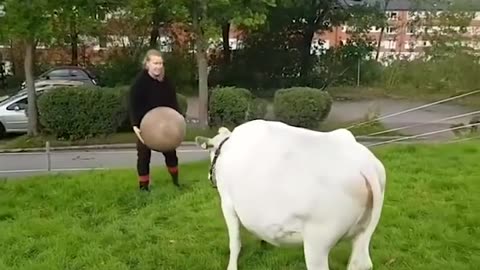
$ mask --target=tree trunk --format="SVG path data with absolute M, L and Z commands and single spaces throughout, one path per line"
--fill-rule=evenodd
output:
M 71 49 L 72 47 L 72 56 L 71 63 L 73 66 L 77 66 L 78 64 L 78 39 L 76 35 L 72 38 Z
M 229 65 L 231 62 L 231 52 L 229 42 L 230 32 L 230 28 L 231 24 L 229 22 L 225 22 L 227 23 L 222 24 L 222 30 L 223 50 L 223 57 L 224 63 L 225 65 Z
M 75 65 L 74 66 L 78 65 L 78 35 L 75 18 L 72 18 L 71 23 L 70 21 L 70 26 L 71 46 L 71 65 Z
M 193 25 L 196 36 L 195 38 L 196 52 L 197 65 L 198 69 L 198 73 L 199 81 L 198 79 L 199 95 L 199 121 L 200 126 L 204 127 L 208 127 L 208 69 L 207 50 L 207 46 L 202 25 L 205 20 L 206 20 L 207 10 L 206 0 L 200 0 L 198 6 L 194 7 L 193 18 Z
M 18 40 L 13 40 L 11 43 L 10 54 L 14 76 L 17 78 L 22 78 L 25 76 L 25 72 L 24 65 L 21 63 L 25 63 L 25 48 L 24 43 Z
M 35 42 L 28 38 L 25 44 L 26 50 L 24 66 L 25 70 L 26 83 L 28 96 L 28 107 L 26 112 L 28 116 L 28 136 L 38 136 L 38 113 L 36 99 L 36 92 L 34 83 L 33 66 L 34 64 Z
M 315 30 L 315 27 L 310 25 L 305 28 L 305 33 L 304 31 L 301 47 L 301 76 L 305 76 L 306 75 L 310 72 L 311 68 L 311 45 L 313 38 Z
M 208 65 L 207 54 L 205 50 L 197 50 L 197 60 L 199 79 L 198 83 L 199 87 L 199 117 L 200 125 L 204 127 L 208 127 Z
M 157 41 L 159 36 L 158 31 L 158 29 L 152 29 L 151 33 L 150 34 L 150 38 L 149 45 L 150 43 L 150 48 L 156 48 L 157 46 Z
M 149 39 L 150 48 L 157 48 L 157 41 L 159 37 L 159 29 L 160 25 L 159 20 L 157 15 L 154 15 L 154 17 L 152 21 L 152 29 L 150 33 L 150 41 Z
M 376 51 L 376 55 L 375 60 L 378 61 L 381 49 L 381 42 L 382 44 L 385 28 L 386 27 L 382 26 L 379 36 Z M 384 6 L 383 14 L 385 14 L 387 11 L 390 0 L 386 0 Z M 388 20 L 388 18 L 386 19 Z M 387 22 L 388 25 L 388 21 Z
M 385 29 L 385 27 L 382 27 L 380 32 L 377 44 L 376 53 L 376 55 L 375 60 L 378 61 L 381 49 L 381 44 L 382 42 Z

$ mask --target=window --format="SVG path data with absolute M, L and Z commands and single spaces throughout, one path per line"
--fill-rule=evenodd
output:
M 19 109 L 20 110 L 25 110 L 28 104 L 28 98 L 26 97 L 22 99 L 21 99 L 14 103 L 13 103 L 7 107 L 7 110 L 13 111 L 17 106 Z
M 391 33 L 396 33 L 397 28 L 395 27 L 390 26 L 386 28 L 386 33 L 393 34 Z
M 391 20 L 397 20 L 398 18 L 398 13 L 396 12 L 387 12 L 388 19 Z
M 430 41 L 420 40 L 418 41 L 417 42 L 417 46 L 422 47 L 429 47 L 431 46 L 431 42 Z
M 405 49 L 410 50 L 414 50 L 416 48 L 416 44 L 417 43 L 413 42 L 409 41 L 411 42 L 406 42 L 405 45 Z
M 71 72 L 71 76 L 78 78 L 88 79 L 88 76 L 83 71 L 75 69 L 72 69 Z
M 66 69 L 56 69 L 58 70 L 54 70 L 46 74 L 46 76 L 53 77 L 70 77 L 70 70 Z
M 407 26 L 407 34 L 412 35 L 410 34 L 415 34 L 415 26 Z
M 397 44 L 397 42 L 393 40 L 386 40 L 382 42 L 383 47 L 387 49 L 395 49 Z

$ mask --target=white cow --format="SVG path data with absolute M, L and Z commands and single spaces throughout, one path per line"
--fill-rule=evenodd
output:
M 369 251 L 371 238 L 379 221 L 383 206 L 386 175 L 384 166 L 366 147 L 356 141 L 353 135 L 345 129 L 340 129 L 330 132 L 319 132 L 290 126 L 280 122 L 260 120 L 254 120 L 238 126 L 231 132 L 225 128 L 220 128 L 218 133 L 214 138 L 196 137 L 196 143 L 206 149 L 210 149 L 213 173 L 208 176 L 216 184 L 220 197 L 222 210 L 228 231 L 230 254 L 227 270 L 237 270 L 237 262 L 241 247 L 240 232 L 240 224 L 259 238 L 276 246 L 303 245 L 306 265 L 308 270 L 329 270 L 328 258 L 331 248 L 341 239 L 351 239 L 353 247 L 347 270 L 365 270 L 374 268 Z

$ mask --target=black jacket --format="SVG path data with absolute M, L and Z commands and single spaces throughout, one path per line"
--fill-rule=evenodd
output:
M 181 113 L 178 102 L 175 88 L 169 79 L 165 76 L 163 81 L 159 81 L 151 77 L 146 70 L 142 70 L 137 76 L 130 89 L 129 102 L 129 106 L 130 118 L 132 126 L 136 126 L 139 127 L 142 119 L 146 113 L 152 109 L 160 106 L 164 106 L 172 108 Z

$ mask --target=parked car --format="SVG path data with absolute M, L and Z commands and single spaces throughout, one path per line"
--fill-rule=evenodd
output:
M 25 111 L 28 105 L 28 100 L 27 89 L 22 89 L 14 95 L 0 98 L 0 138 L 9 133 L 26 133 L 28 130 L 28 118 L 26 115 Z M 80 81 L 56 80 L 49 80 L 47 81 L 41 81 L 36 83 L 36 91 L 37 95 L 41 95 L 43 92 L 61 87 L 72 87 L 85 85 Z
M 55 80 L 81 81 L 87 85 L 91 85 L 96 86 L 98 85 L 98 81 L 95 75 L 91 72 L 85 68 L 76 66 L 59 66 L 51 69 L 43 73 L 36 78 L 36 81 Z M 22 88 L 25 88 L 26 84 L 24 81 L 22 84 Z

